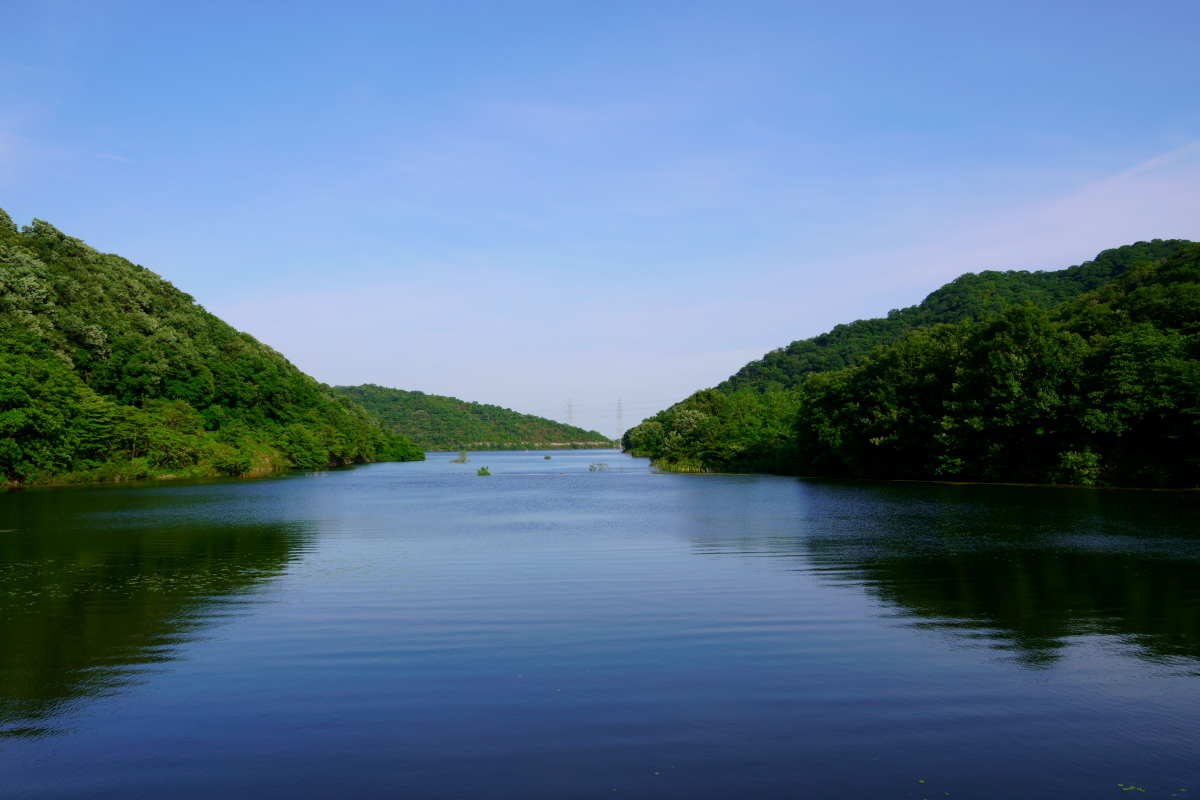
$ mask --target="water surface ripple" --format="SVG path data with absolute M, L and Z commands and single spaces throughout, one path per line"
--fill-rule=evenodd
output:
M 1200 496 L 1189 493 L 801 480 L 776 477 L 654 474 L 645 462 L 605 450 L 555 453 L 479 453 L 463 466 L 438 453 L 425 463 L 379 465 L 266 480 L 28 489 L 0 496 L 0 783 L 5 797 L 70 798 L 932 798 L 1091 797 L 1200 795 Z

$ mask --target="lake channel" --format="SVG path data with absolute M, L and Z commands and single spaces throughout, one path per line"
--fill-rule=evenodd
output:
M 23 489 L 0 496 L 0 795 L 25 798 L 1013 798 L 1197 797 L 1200 785 L 1200 493 L 814 480 L 781 477 L 661 474 L 642 460 L 611 451 L 472 453 L 466 465 L 438 452 L 422 463 L 390 463 L 270 479 Z

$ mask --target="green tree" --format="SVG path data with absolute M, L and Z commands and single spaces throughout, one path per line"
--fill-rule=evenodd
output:
M 1162 261 L 1137 263 L 1110 257 L 1107 271 L 1092 265 L 1057 283 L 1058 306 L 1033 301 L 1006 306 L 1020 291 L 979 296 L 975 308 L 991 309 L 978 318 L 913 328 L 839 369 L 809 372 L 791 389 L 778 384 L 699 392 L 626 432 L 624 446 L 670 470 L 747 469 L 820 475 L 1163 486 L 1200 486 L 1200 246 L 1155 242 L 1174 253 Z M 1146 248 L 1140 246 L 1106 253 L 1128 256 Z M 1084 295 L 1067 291 L 1073 286 L 1098 286 Z
M 90 480 L 186 474 L 235 474 L 276 469 L 298 461 L 309 467 L 390 459 L 421 459 L 424 452 L 382 425 L 364 409 L 299 371 L 277 352 L 222 322 L 156 274 L 117 256 L 100 253 L 39 219 L 20 230 L 0 211 L 0 442 L 0 464 L 10 482 Z

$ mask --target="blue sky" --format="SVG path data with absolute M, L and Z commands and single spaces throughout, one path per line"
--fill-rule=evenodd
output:
M 625 400 L 627 423 L 724 378 L 752 357 L 837 324 L 911 304 L 957 274 L 984 269 L 1059 269 L 1106 248 L 1154 236 L 1200 239 L 1200 6 L 1195 3 L 707 3 L 303 3 L 9 2 L 0 59 L 0 204 L 21 224 L 40 217 L 106 251 L 120 253 L 162 274 L 215 313 L 280 350 L 302 368 L 329 384 L 370 382 L 462 397 L 561 418 L 568 397 L 581 407 L 576 421 L 610 432 L 616 399 Z

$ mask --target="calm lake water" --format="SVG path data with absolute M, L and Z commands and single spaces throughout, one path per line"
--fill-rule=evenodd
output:
M 771 477 L 654 474 L 646 461 L 603 450 L 552 454 L 480 453 L 463 466 L 438 453 L 425 463 L 383 465 L 265 480 L 21 490 L 0 497 L 0 796 L 45 798 L 949 798 L 1200 797 L 1200 494 L 801 480 Z

